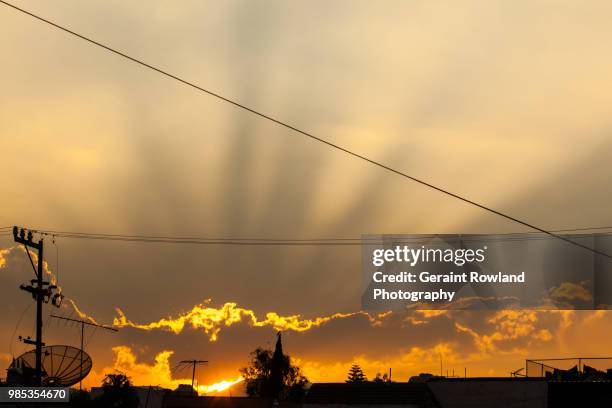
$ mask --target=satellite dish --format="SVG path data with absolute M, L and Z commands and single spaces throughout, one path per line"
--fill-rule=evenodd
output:
M 62 345 L 54 345 L 42 347 L 42 382 L 43 386 L 62 386 L 66 387 L 77 383 L 88 375 L 92 367 L 92 360 L 89 355 L 80 349 L 74 347 Z M 35 350 L 30 350 L 15 359 L 9 368 L 29 368 L 34 369 L 36 364 L 36 355 Z

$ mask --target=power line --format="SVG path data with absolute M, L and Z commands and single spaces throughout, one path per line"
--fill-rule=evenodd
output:
M 341 238 L 336 237 L 330 238 L 228 238 L 163 236 L 143 235 L 110 234 L 106 233 L 92 233 L 69 231 L 31 229 L 32 232 L 60 238 L 129 242 L 158 243 L 183 244 L 212 245 L 258 246 L 341 246 L 362 245 L 370 243 L 376 244 L 382 242 L 379 237 Z M 518 241 L 551 239 L 551 236 L 543 236 L 536 232 L 520 233 L 488 234 L 487 242 L 492 241 Z M 427 239 L 446 235 L 444 234 L 428 234 L 423 236 L 411 237 L 387 235 L 383 236 L 385 242 L 391 241 L 395 244 L 421 242 Z M 570 232 L 611 229 L 612 227 L 587 227 L 583 228 L 561 229 L 552 232 Z M 460 239 L 465 242 L 476 241 L 482 241 L 479 235 L 467 234 Z M 592 234 L 575 234 L 575 238 L 588 237 Z M 459 235 L 457 234 L 445 234 L 449 235 Z
M 190 236 L 183 237 L 162 235 L 126 234 L 93 233 L 85 232 L 65 231 L 40 229 L 32 228 L 31 230 L 36 233 L 60 237 L 73 236 L 86 236 L 93 237 L 116 238 L 153 239 L 186 240 L 205 241 L 293 241 L 299 242 L 324 241 L 363 241 L 364 237 L 342 237 L 320 238 L 261 238 L 257 237 L 245 238 L 228 238 L 212 237 Z M 557 233 L 566 232 L 573 232 L 612 229 L 612 226 L 596 226 L 594 227 L 585 227 L 551 230 L 549 231 Z M 539 232 L 528 231 L 526 232 L 518 232 L 495 234 L 494 235 L 538 234 Z
M 612 255 L 600 251 L 577 242 L 497 210 L 464 197 L 391 167 L 387 165 L 322 138 L 276 118 L 221 95 L 145 62 L 69 29 L 56 23 L 25 10 L 3 0 L 0 3 L 90 43 L 156 72 L 216 98 L 302 135 L 359 159 L 367 162 L 394 174 L 398 175 L 444 194 L 514 222 L 564 241 L 592 252 L 612 259 Z

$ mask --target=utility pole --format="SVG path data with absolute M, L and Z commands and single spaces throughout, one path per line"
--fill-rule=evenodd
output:
M 53 292 L 58 287 L 43 280 L 43 240 L 41 239 L 37 242 L 33 242 L 33 235 L 31 230 L 28 230 L 27 235 L 25 229 L 14 226 L 13 231 L 14 241 L 24 245 L 26 253 L 34 270 L 36 278 L 30 281 L 31 285 L 20 285 L 20 289 L 29 292 L 36 302 L 36 332 L 35 341 L 25 339 L 23 343 L 35 345 L 35 385 L 40 386 L 42 382 L 42 348 L 44 344 L 42 340 L 42 329 L 43 325 L 42 312 L 43 302 L 48 303 L 51 299 L 53 305 L 60 307 L 63 296 L 59 292 L 52 296 Z M 31 256 L 29 248 L 37 249 L 37 267 L 35 267 Z
M 191 385 L 193 389 L 194 386 L 195 374 L 197 365 L 209 363 L 208 362 L 207 360 L 197 360 L 193 359 L 195 360 L 184 360 L 179 363 L 182 364 L 189 364 L 193 366 L 192 369 L 192 380 Z
M 80 373 L 81 379 L 79 383 L 79 390 L 82 390 L 82 379 L 83 365 L 83 361 L 84 343 L 83 345 L 84 337 L 84 331 L 85 325 L 92 326 L 94 327 L 112 331 L 117 332 L 118 329 L 104 325 L 97 324 L 95 323 L 80 319 L 74 319 L 62 316 L 51 314 L 50 316 L 54 318 L 79 323 L 81 327 L 81 331 L 80 346 L 81 351 L 80 360 Z

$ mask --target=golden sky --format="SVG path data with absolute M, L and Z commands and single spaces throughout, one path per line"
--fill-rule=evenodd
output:
M 231 98 L 428 181 L 545 228 L 555 229 L 612 224 L 608 203 L 612 200 L 610 115 L 612 74 L 612 3 L 605 1 L 463 1 L 374 3 L 367 1 L 223 1 L 143 2 L 58 0 L 54 1 L 14 1 L 18 5 Z M 17 225 L 74 231 L 220 237 L 354 237 L 366 233 L 503 233 L 525 229 L 285 130 L 96 48 L 5 7 L 0 7 L 0 150 L 1 194 L 0 226 Z M 359 312 L 360 254 L 358 247 L 205 247 L 60 240 L 47 251 L 47 259 L 65 291 L 86 314 L 109 324 L 123 312 L 133 326 L 145 326 L 164 318 L 188 320 L 182 331 L 125 327 L 118 334 L 96 333 L 87 348 L 94 358 L 93 382 L 108 368 L 121 367 L 142 384 L 172 382 L 166 368 L 187 357 L 212 360 L 199 377 L 203 385 L 236 378 L 255 346 L 273 346 L 274 329 L 287 329 L 284 346 L 314 381 L 342 381 L 351 363 L 362 363 L 368 377 L 391 366 L 398 381 L 422 371 L 438 371 L 440 354 L 447 368 L 475 375 L 505 375 L 523 365 L 525 358 L 612 354 L 606 343 L 612 316 L 605 312 L 457 312 L 376 318 Z M 0 265 L 0 282 L 9 313 L 0 314 L 0 350 L 4 359 L 24 346 L 10 339 L 17 320 L 30 301 L 16 286 L 32 277 L 24 253 L 10 250 Z M 186 316 L 198 304 L 211 315 L 230 304 L 241 310 L 239 321 L 194 327 Z M 78 329 L 49 324 L 49 341 L 78 343 Z M 32 311 L 26 314 L 16 334 L 30 334 Z M 291 330 L 290 324 L 318 322 L 304 331 Z M 0 249 L 13 246 L 9 237 L 0 237 Z

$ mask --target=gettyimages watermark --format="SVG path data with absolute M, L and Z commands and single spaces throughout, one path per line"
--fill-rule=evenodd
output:
M 362 309 L 374 311 L 409 309 L 499 309 L 588 310 L 612 308 L 612 260 L 559 239 L 543 234 L 519 234 L 473 235 L 363 235 L 362 240 Z M 612 234 L 571 234 L 564 237 L 604 253 L 612 253 Z

